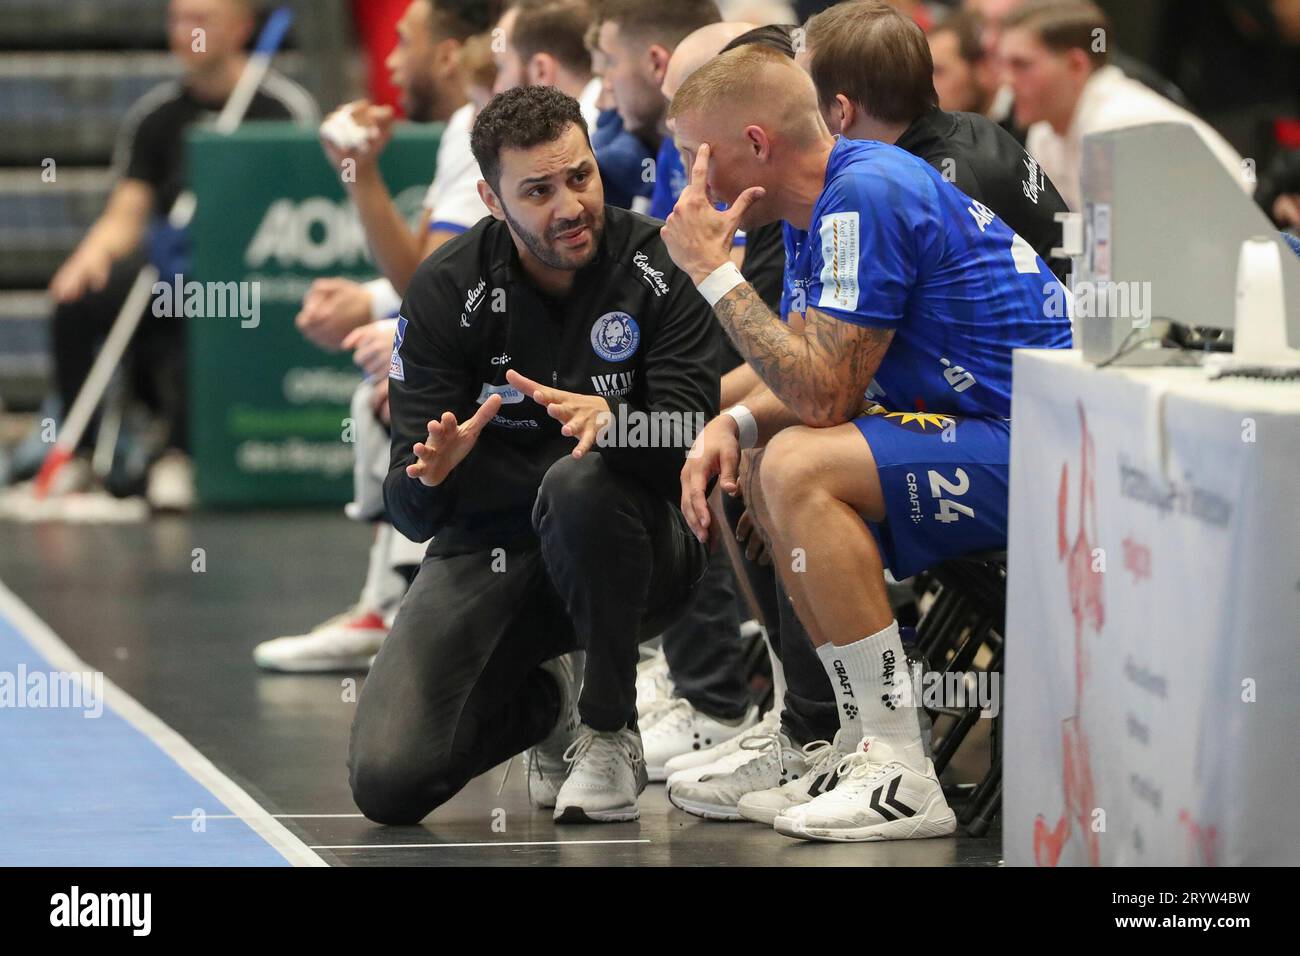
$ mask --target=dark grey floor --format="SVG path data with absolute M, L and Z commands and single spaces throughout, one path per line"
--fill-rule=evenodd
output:
M 350 798 L 344 765 L 353 704 L 345 676 L 264 675 L 251 664 L 251 648 L 262 639 L 302 631 L 354 602 L 364 573 L 369 531 L 332 512 L 290 512 L 161 518 L 142 525 L 70 526 L 0 524 L 0 578 L 82 657 L 170 725 L 332 864 L 343 865 L 843 865 L 996 866 L 1001 856 L 999 828 L 985 837 L 842 846 L 800 843 L 750 823 L 708 823 L 671 808 L 658 785 L 642 796 L 642 820 L 622 825 L 559 827 L 528 806 L 518 765 L 498 796 L 503 767 L 480 778 L 417 827 L 379 827 L 360 817 Z M 195 572 L 195 549 L 201 549 L 206 570 Z

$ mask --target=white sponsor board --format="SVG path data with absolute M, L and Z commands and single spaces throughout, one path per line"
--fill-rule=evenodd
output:
M 1300 724 L 1300 506 L 1295 477 L 1300 458 L 1300 389 L 1243 381 L 1211 382 L 1197 369 L 1097 370 L 1083 365 L 1079 352 L 1015 354 L 1014 377 L 1004 753 L 1004 852 L 1012 865 L 1220 865 L 1300 863 L 1300 818 L 1288 809 L 1300 780 L 1295 733 Z

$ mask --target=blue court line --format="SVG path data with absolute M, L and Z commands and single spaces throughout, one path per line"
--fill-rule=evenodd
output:
M 255 866 L 324 865 L 318 857 L 182 739 L 105 678 L 102 712 L 94 718 L 93 683 L 89 685 L 92 706 L 67 706 L 15 707 L 14 690 L 28 703 L 37 702 L 30 692 L 54 671 L 90 671 L 0 583 L 0 866 Z M 196 808 L 215 814 L 235 813 L 239 819 L 211 820 L 197 833 L 193 820 L 172 818 L 192 814 Z M 26 687 L 15 685 L 25 669 Z

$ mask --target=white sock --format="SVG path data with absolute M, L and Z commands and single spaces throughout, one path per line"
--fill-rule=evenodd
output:
M 392 568 L 390 552 L 393 536 L 398 534 L 391 524 L 381 523 L 377 527 L 375 539 L 370 549 L 367 574 L 359 602 L 364 610 L 386 615 L 399 604 L 407 586 L 405 577 Z
M 870 737 L 883 739 L 912 767 L 921 771 L 925 765 L 924 747 L 910 683 L 910 675 L 897 624 L 894 620 L 889 626 L 873 635 L 842 646 L 824 644 L 817 649 L 839 703 L 840 727 L 849 729 L 849 735 L 857 738 Z
M 783 713 L 783 705 L 787 687 L 786 680 L 782 663 L 773 650 L 771 641 L 765 628 L 763 634 L 771 665 L 773 688 L 773 708 L 778 715 Z

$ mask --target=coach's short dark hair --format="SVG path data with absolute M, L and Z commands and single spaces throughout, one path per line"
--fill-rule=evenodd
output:
M 557 140 L 570 125 L 577 125 L 590 138 L 578 101 L 553 87 L 522 86 L 495 95 L 478 114 L 471 131 L 471 148 L 483 177 L 495 191 L 499 191 L 501 167 L 500 153 L 503 148 L 525 149 Z
M 938 97 L 933 84 L 933 61 L 925 35 L 915 22 L 880 0 L 855 0 L 830 7 L 810 19 L 806 26 L 806 40 L 811 53 L 810 72 L 822 109 L 828 109 L 839 93 L 861 106 L 866 114 L 882 122 L 907 123 L 938 108 Z

